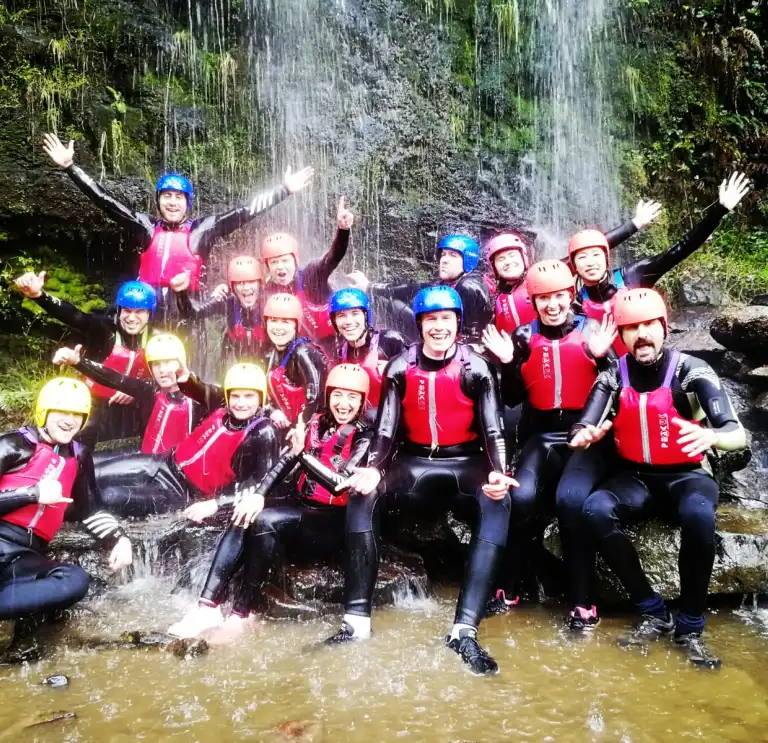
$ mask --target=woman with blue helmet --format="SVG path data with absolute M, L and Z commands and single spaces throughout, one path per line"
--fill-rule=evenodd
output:
M 338 356 L 341 363 L 359 364 L 366 372 L 370 379 L 370 389 L 366 399 L 374 409 L 378 407 L 381 389 L 382 373 L 388 361 L 402 352 L 406 345 L 405 340 L 401 334 L 390 329 L 376 330 L 372 324 L 372 314 L 368 297 L 363 291 L 353 288 L 345 288 L 334 293 L 330 300 L 330 318 L 339 339 Z
M 55 134 L 45 134 L 43 149 L 55 163 L 66 172 L 78 188 L 100 208 L 121 225 L 140 235 L 141 258 L 138 278 L 161 291 L 159 299 L 162 306 L 172 277 L 184 272 L 190 272 L 190 290 L 199 291 L 201 274 L 216 240 L 231 233 L 309 184 L 313 175 L 313 168 L 306 168 L 294 174 L 289 167 L 281 185 L 223 213 L 191 219 L 189 215 L 194 195 L 193 185 L 185 176 L 175 173 L 164 174 L 156 183 L 155 194 L 159 217 L 136 211 L 112 197 L 78 167 L 74 164 L 74 142 L 65 147 Z

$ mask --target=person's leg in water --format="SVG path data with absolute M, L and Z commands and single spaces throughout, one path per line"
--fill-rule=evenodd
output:
M 109 511 L 127 517 L 144 518 L 149 515 L 165 513 L 183 508 L 189 500 L 186 484 L 181 476 L 170 463 L 168 455 L 163 456 L 142 454 L 135 454 L 106 461 L 95 468 L 96 481 L 101 491 L 103 503 Z

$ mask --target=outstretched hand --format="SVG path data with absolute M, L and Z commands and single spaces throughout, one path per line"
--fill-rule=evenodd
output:
M 53 162 L 61 168 L 67 168 L 73 163 L 74 153 L 74 141 L 70 140 L 66 148 L 56 134 L 51 133 L 43 134 L 43 149 Z
M 676 417 L 672 419 L 672 422 L 679 427 L 681 436 L 677 439 L 677 443 L 683 446 L 682 451 L 688 455 L 688 457 L 693 458 L 714 447 L 717 441 L 717 436 L 714 430 L 699 425 L 693 422 Z
M 308 186 L 312 181 L 314 174 L 314 167 L 306 167 L 294 173 L 289 165 L 284 177 L 284 185 L 290 194 L 294 194 Z
M 584 449 L 588 448 L 592 443 L 596 443 L 605 437 L 612 426 L 612 421 L 606 420 L 600 426 L 588 425 L 578 431 L 571 440 L 568 445 L 570 448 L 575 449 L 579 448 Z
M 599 330 L 591 329 L 588 336 L 587 345 L 589 351 L 594 359 L 599 359 L 605 357 L 616 339 L 618 332 L 612 313 L 606 313 L 602 318 Z
M 508 364 L 514 359 L 514 345 L 512 339 L 505 330 L 499 331 L 494 324 L 489 324 L 483 331 L 482 336 L 483 344 L 487 350 L 497 357 L 502 364 Z
M 747 175 L 738 171 L 731 174 L 730 179 L 724 179 L 720 185 L 719 190 L 719 200 L 720 204 L 730 211 L 734 209 L 752 188 Z
M 354 219 L 354 214 L 345 206 L 345 197 L 340 197 L 337 214 L 337 223 L 338 229 L 345 230 L 351 229 Z
M 81 361 L 82 349 L 82 345 L 78 344 L 73 348 L 62 347 L 56 350 L 52 363 L 57 366 L 75 366 Z
M 15 286 L 25 297 L 34 299 L 41 296 L 43 287 L 45 282 L 46 271 L 42 271 L 37 273 L 31 271 L 25 273 L 14 281 Z
M 336 493 L 349 488 L 364 496 L 369 495 L 375 491 L 381 481 L 382 476 L 378 469 L 371 467 L 354 467 L 352 470 L 353 474 L 341 483 L 335 487 Z
M 642 230 L 649 224 L 658 217 L 662 209 L 662 205 L 658 202 L 654 200 L 644 200 L 642 199 L 638 201 L 632 221 L 638 230 Z

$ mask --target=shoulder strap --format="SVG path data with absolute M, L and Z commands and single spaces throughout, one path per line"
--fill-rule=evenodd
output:
M 18 429 L 18 433 L 29 443 L 35 445 L 39 444 L 39 440 L 33 428 L 27 426 Z
M 339 434 L 336 442 L 333 448 L 334 454 L 339 454 L 343 449 L 350 436 L 354 434 L 358 427 L 354 424 L 346 424 L 339 429 Z
M 263 416 L 257 416 L 249 422 L 245 428 L 245 434 L 248 435 L 257 425 L 263 421 L 268 420 Z
M 531 333 L 532 335 L 540 333 L 539 332 L 539 321 L 538 319 L 534 319 L 530 324 L 531 329 Z
M 292 354 L 298 346 L 309 341 L 306 337 L 298 337 L 292 341 L 280 366 L 284 368 L 287 364 Z
M 297 291 L 302 293 L 303 289 L 303 268 L 297 268 L 296 280 L 297 282 Z
M 458 349 L 456 357 L 459 362 L 468 370 L 470 369 L 471 365 L 471 351 L 467 345 L 463 344 L 458 344 Z
M 379 331 L 373 331 L 369 345 L 369 353 L 374 353 L 372 354 L 378 355 L 379 338 Z
M 587 320 L 586 316 L 581 314 L 577 314 L 574 319 L 574 330 L 583 331 L 583 329 Z
M 614 271 L 614 284 L 617 289 L 621 289 L 625 288 L 625 283 L 623 275 L 621 268 L 616 268 Z
M 667 368 L 662 386 L 666 388 L 670 387 L 680 359 L 680 352 L 675 348 L 671 353 L 668 363 Z
M 416 365 L 418 356 L 418 343 L 414 343 L 408 347 L 408 365 L 412 366 Z
M 631 387 L 628 371 L 627 360 L 628 354 L 624 354 L 619 361 L 619 369 L 621 386 L 624 388 L 628 388 Z

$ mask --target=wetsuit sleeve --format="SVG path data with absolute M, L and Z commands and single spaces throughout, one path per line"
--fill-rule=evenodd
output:
M 140 212 L 136 212 L 110 195 L 78 166 L 72 164 L 64 170 L 74 183 L 92 202 L 113 219 L 125 227 L 134 228 L 140 228 L 150 238 L 154 228 L 154 221 L 150 215 Z
M 707 239 L 714 231 L 729 211 L 719 203 L 712 206 L 704 218 L 670 248 L 663 253 L 641 259 L 625 266 L 621 270 L 626 285 L 630 288 L 636 288 L 640 287 L 651 288 L 667 273 L 676 267 L 705 243 Z
M 372 298 L 376 297 L 400 301 L 406 304 L 410 305 L 417 293 L 424 287 L 430 285 L 422 282 L 411 282 L 394 286 L 382 283 L 370 283 L 367 293 Z
M 525 400 L 525 389 L 521 375 L 522 364 L 530 357 L 530 348 L 531 328 L 529 324 L 516 329 L 512 337 L 514 348 L 514 356 L 511 362 L 499 365 L 500 373 L 500 390 L 502 403 L 509 407 L 514 407 Z
M 304 343 L 297 347 L 292 356 L 290 364 L 296 364 L 296 379 L 300 379 L 305 389 L 306 401 L 302 414 L 302 419 L 308 424 L 311 418 L 317 413 L 323 402 L 323 392 L 328 369 L 328 360 L 322 350 L 312 344 Z
M 185 382 L 180 382 L 179 387 L 183 394 L 201 405 L 209 412 L 221 407 L 225 404 L 225 399 L 223 387 L 213 384 L 203 382 L 194 374 L 190 374 L 189 379 Z
M 0 477 L 13 469 L 17 469 L 24 465 L 32 456 L 34 449 L 20 434 L 13 432 L 0 436 Z M 0 516 L 4 515 L 24 506 L 36 503 L 38 499 L 38 490 L 37 485 L 28 487 L 0 491 Z
M 152 400 L 156 393 L 156 386 L 151 382 L 133 378 L 121 374 L 100 364 L 87 359 L 81 358 L 75 369 L 96 382 L 105 386 L 125 393 L 137 399 Z
M 632 220 L 629 220 L 618 227 L 605 233 L 606 239 L 611 250 L 617 247 L 638 232 L 638 229 Z
M 232 468 L 235 475 L 235 479 L 231 488 L 226 489 L 231 492 L 238 484 L 240 490 L 254 486 L 258 489 L 261 482 L 274 466 L 278 460 L 280 447 L 277 431 L 272 423 L 265 419 L 255 426 L 237 452 L 232 463 Z
M 687 355 L 678 373 L 682 390 L 690 397 L 694 396 L 697 405 L 692 405 L 694 420 L 700 420 L 704 417 L 717 436 L 716 449 L 731 451 L 742 449 L 746 446 L 746 434 L 734 410 L 726 390 L 714 370 L 703 360 Z
M 64 324 L 80 332 L 90 340 L 94 340 L 93 336 L 97 336 L 104 341 L 114 334 L 115 326 L 113 317 L 109 315 L 99 315 L 82 312 L 74 305 L 42 291 L 41 296 L 33 299 L 47 314 Z
M 490 291 L 481 278 L 474 276 L 460 283 L 457 288 L 461 296 L 464 309 L 463 315 L 464 319 L 463 336 L 474 341 L 479 340 L 485 327 L 493 322 L 494 312 Z
M 390 360 L 405 350 L 408 344 L 404 337 L 397 331 L 386 329 L 379 332 L 379 344 L 380 356 Z
M 606 420 L 615 414 L 618 400 L 619 383 L 618 372 L 615 366 L 599 373 L 592 387 L 578 422 L 572 426 L 569 436 L 569 441 L 578 430 L 589 425 L 598 426 Z
M 400 423 L 402 408 L 402 402 L 405 392 L 405 379 L 407 368 L 407 357 L 405 352 L 388 363 L 383 373 L 381 395 L 373 440 L 371 444 L 368 466 L 378 469 L 383 475 L 388 468 L 396 451 L 398 430 Z
M 330 249 L 320 258 L 309 262 L 303 269 L 303 286 L 309 300 L 318 303 L 323 303 L 329 299 L 328 281 L 331 275 L 340 264 L 346 255 L 348 248 L 351 230 L 337 229 Z
M 502 426 L 498 392 L 493 371 L 487 361 L 478 355 L 472 353 L 470 364 L 468 386 L 469 395 L 478 405 L 477 416 L 484 442 L 484 446 L 490 466 L 495 472 L 507 472 L 507 456 L 504 435 Z
M 176 304 L 182 319 L 201 319 L 218 316 L 224 314 L 227 298 L 221 299 L 210 298 L 201 301 L 193 299 L 187 291 L 176 292 Z

